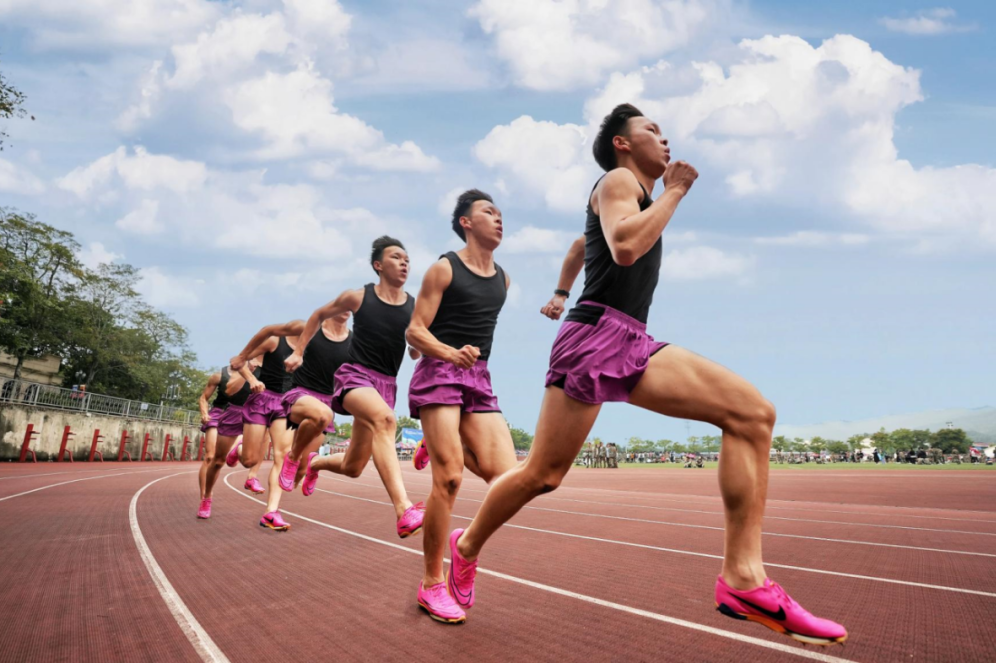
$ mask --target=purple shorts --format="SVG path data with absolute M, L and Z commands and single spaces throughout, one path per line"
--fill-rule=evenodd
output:
M 560 329 L 551 352 L 550 366 L 546 379 L 546 387 L 559 386 L 570 397 L 583 403 L 628 402 L 630 394 L 646 371 L 650 357 L 668 344 L 656 341 L 646 333 L 646 324 L 610 307 L 590 302 L 580 302 L 569 314 Z
M 202 423 L 200 430 L 202 433 L 206 433 L 209 428 L 218 428 L 218 420 L 224 411 L 222 408 L 212 407 L 208 412 L 209 420 L 207 423 Z
M 343 415 L 351 415 L 343 406 L 343 399 L 349 391 L 357 388 L 372 387 L 378 392 L 388 406 L 393 410 L 395 406 L 397 389 L 396 378 L 354 363 L 347 363 L 340 366 L 335 375 L 335 389 L 331 405 L 332 409 L 337 413 Z
M 219 417 L 217 426 L 218 436 L 236 437 L 243 434 L 243 406 L 229 404 Z
M 325 394 L 303 387 L 295 387 L 284 394 L 281 400 L 284 410 L 284 415 L 287 419 L 287 428 L 290 430 L 297 429 L 298 423 L 292 422 L 290 418 L 290 412 L 294 404 L 301 398 L 305 396 L 310 396 L 318 400 L 330 408 L 332 407 L 332 395 Z M 335 433 L 336 429 L 334 423 L 330 423 L 324 432 L 331 433 Z
M 283 394 L 267 390 L 257 393 L 253 393 L 247 399 L 243 408 L 243 417 L 244 423 L 249 424 L 261 425 L 269 427 L 274 420 L 285 418 L 284 409 L 282 403 Z
M 478 361 L 469 369 L 459 368 L 448 362 L 432 357 L 423 357 L 416 366 L 409 388 L 409 405 L 412 417 L 418 419 L 420 408 L 429 405 L 459 405 L 462 412 L 471 413 L 500 412 L 498 401 L 492 390 L 491 378 L 486 361 Z

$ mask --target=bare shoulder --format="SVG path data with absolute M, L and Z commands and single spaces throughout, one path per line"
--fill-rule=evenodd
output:
M 634 199 L 639 203 L 643 200 L 644 192 L 634 173 L 626 168 L 616 168 L 605 175 L 596 187 L 591 200 L 593 210 L 598 215 L 600 202 Z
M 453 275 L 452 265 L 448 259 L 441 258 L 428 268 L 423 281 L 423 288 L 428 287 L 432 289 L 438 289 L 443 290 L 451 284 Z

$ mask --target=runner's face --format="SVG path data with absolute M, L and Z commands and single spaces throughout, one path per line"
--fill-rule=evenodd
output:
M 493 250 L 500 245 L 503 235 L 503 222 L 501 212 L 494 203 L 484 200 L 480 200 L 473 203 L 469 214 L 470 226 L 464 230 L 473 235 L 478 242 L 484 246 Z
M 669 143 L 668 139 L 662 136 L 660 128 L 655 122 L 645 117 L 637 117 L 629 120 L 627 140 L 630 146 L 630 151 L 633 158 L 640 170 L 656 179 L 662 176 L 671 159 Z
M 380 271 L 382 279 L 386 279 L 388 283 L 398 286 L 403 285 L 407 280 L 410 265 L 408 255 L 405 250 L 400 247 L 392 246 L 385 249 L 383 253 L 382 258 L 379 262 L 380 266 Z

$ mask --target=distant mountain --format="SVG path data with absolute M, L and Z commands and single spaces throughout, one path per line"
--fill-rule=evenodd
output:
M 974 442 L 996 444 L 996 407 L 987 406 L 982 408 L 937 410 L 914 413 L 894 415 L 852 422 L 842 421 L 808 425 L 776 425 L 775 435 L 783 435 L 789 438 L 797 437 L 807 439 L 818 436 L 828 439 L 845 440 L 852 435 L 875 432 L 882 428 L 889 431 L 901 428 L 937 430 L 946 426 L 950 422 L 954 427 L 964 429 Z

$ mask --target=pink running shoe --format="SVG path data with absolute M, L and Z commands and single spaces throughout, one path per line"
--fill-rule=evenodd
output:
M 244 485 L 244 489 L 248 490 L 254 493 L 259 494 L 265 492 L 265 490 L 260 483 L 256 477 L 252 477 L 246 480 Z
M 413 535 L 418 534 L 421 530 L 424 517 L 424 504 L 420 502 L 408 508 L 397 522 L 397 534 L 403 539 Z
M 229 467 L 234 467 L 239 461 L 239 451 L 242 444 L 242 436 L 239 436 L 226 457 L 226 465 Z
M 206 498 L 201 500 L 201 503 L 197 513 L 197 517 L 201 519 L 206 519 L 210 518 L 211 512 L 211 508 L 212 498 Z
M 413 463 L 416 470 L 420 471 L 426 468 L 430 461 L 425 439 L 423 438 L 417 445 L 413 459 Z
M 307 467 L 304 479 L 302 483 L 302 493 L 306 496 L 311 496 L 315 489 L 319 475 L 318 471 L 311 468 L 312 460 L 319 454 L 316 452 L 312 452 L 309 454 Z
M 284 457 L 279 477 L 279 483 L 282 489 L 287 492 L 291 492 L 294 490 L 297 473 L 300 465 L 300 461 L 293 461 L 288 454 Z
M 446 585 L 442 583 L 425 588 L 420 581 L 417 597 L 418 605 L 428 613 L 431 618 L 442 623 L 458 624 L 466 622 L 466 614 L 447 592 Z
M 282 517 L 278 511 L 274 511 L 266 514 L 262 517 L 259 523 L 261 527 L 266 527 L 278 531 L 286 531 L 290 529 L 290 524 L 283 520 Z
M 469 609 L 474 605 L 475 597 L 474 583 L 478 564 L 477 560 L 470 562 L 460 556 L 457 547 L 457 542 L 464 531 L 463 529 L 456 529 L 451 533 L 449 541 L 451 557 L 451 562 L 447 577 L 447 589 L 449 593 L 462 608 Z
M 844 642 L 847 638 L 847 631 L 843 626 L 829 620 L 815 617 L 799 605 L 776 583 L 766 578 L 762 586 L 748 591 L 741 591 L 730 587 L 719 575 L 715 590 L 716 607 L 722 614 L 735 619 L 753 621 L 805 644 L 828 645 Z

